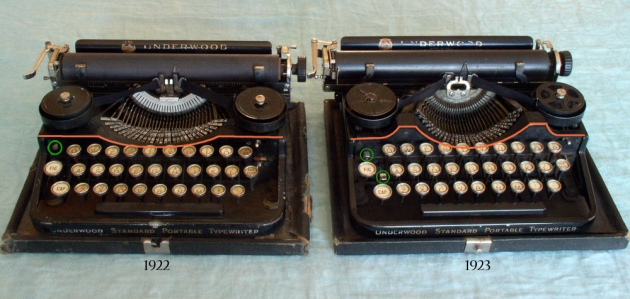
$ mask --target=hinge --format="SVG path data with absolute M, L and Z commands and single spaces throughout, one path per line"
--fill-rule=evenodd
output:
M 156 239 L 148 238 L 143 238 L 141 239 L 142 241 L 145 255 L 146 254 L 170 254 L 170 243 L 168 239 L 164 239 L 154 238 Z
M 469 237 L 465 239 L 466 243 L 464 251 L 466 253 L 483 253 L 490 252 L 492 244 L 492 239 L 489 237 Z

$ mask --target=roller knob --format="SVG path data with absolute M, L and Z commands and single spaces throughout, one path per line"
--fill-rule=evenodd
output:
M 298 80 L 298 82 L 305 82 L 307 77 L 307 63 L 306 56 L 298 56 L 298 59 L 297 64 L 294 64 L 292 69 L 293 73 L 297 74 Z
M 571 53 L 568 51 L 560 51 L 559 53 L 561 61 L 561 70 L 559 75 L 562 76 L 568 76 L 572 73 L 573 62 Z

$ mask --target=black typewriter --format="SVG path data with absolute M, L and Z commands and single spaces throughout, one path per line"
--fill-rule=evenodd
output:
M 557 81 L 558 76 L 569 76 L 573 67 L 571 52 L 555 50 L 550 42 L 523 36 L 398 37 L 343 37 L 340 43 L 312 39 L 313 69 L 308 76 L 324 80 L 324 90 L 334 92 L 335 98 L 325 102 L 330 178 L 336 249 L 338 253 L 402 253 L 456 251 L 489 252 L 493 240 L 509 240 L 519 246 L 494 246 L 493 250 L 588 249 L 562 244 L 577 234 L 600 228 L 595 219 L 605 220 L 612 212 L 600 202 L 607 192 L 586 150 L 588 135 L 581 121 L 586 109 L 585 99 L 577 88 Z M 627 228 L 622 223 L 607 232 L 617 232 L 625 248 Z M 533 240 L 549 240 L 544 235 L 565 240 L 535 248 Z M 320 72 L 318 59 L 322 60 Z
M 210 41 L 172 41 L 78 40 L 75 45 L 76 53 L 70 53 L 68 45 L 59 46 L 47 42 L 32 72 L 23 75 L 27 79 L 32 78 L 45 56 L 49 56 L 47 79 L 54 89 L 43 97 L 39 109 L 44 125 L 37 137 L 40 148 L 31 176 L 25 187 L 26 212 L 38 232 L 64 240 L 78 242 L 75 236 L 128 237 L 132 240 L 141 240 L 147 253 L 173 252 L 173 243 L 179 240 L 215 240 L 215 245 L 205 247 L 193 241 L 179 249 L 179 253 L 269 253 L 273 254 L 306 253 L 310 207 L 307 174 L 304 104 L 290 101 L 291 80 L 296 74 L 299 82 L 306 80 L 306 57 L 299 57 L 293 65 L 289 47 L 278 46 L 274 54 L 270 42 Z M 119 250 L 93 249 L 85 242 L 80 245 L 58 245 L 66 251 L 115 252 Z M 12 251 L 43 251 L 14 242 Z

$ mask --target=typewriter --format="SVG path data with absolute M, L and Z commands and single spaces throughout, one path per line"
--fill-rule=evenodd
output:
M 275 54 L 269 42 L 220 41 L 80 40 L 75 43 L 76 53 L 70 53 L 68 45 L 57 45 L 47 42 L 32 72 L 24 74 L 25 80 L 34 77 L 39 64 L 49 55 L 47 79 L 54 89 L 44 96 L 38 108 L 44 125 L 37 137 L 40 149 L 23 195 L 26 216 L 41 237 L 35 245 L 20 238 L 19 229 L 8 228 L 5 238 L 5 251 L 137 252 L 154 253 L 305 254 L 309 236 L 310 204 L 307 173 L 304 103 L 292 102 L 290 96 L 292 76 L 303 82 L 306 78 L 306 57 L 300 57 L 293 63 L 290 52 L 293 47 L 277 46 Z M 102 240 L 110 245 L 104 246 L 93 240 Z
M 551 43 L 524 36 L 379 37 L 353 36 L 330 42 L 312 39 L 313 70 L 308 73 L 309 78 L 323 79 L 325 91 L 334 92 L 334 99 L 325 101 L 325 111 L 336 253 L 351 254 L 441 252 L 481 252 L 507 250 L 581 249 L 610 247 L 625 248 L 627 232 L 586 149 L 588 135 L 581 121 L 586 109 L 585 97 L 577 88 L 557 81 L 558 77 L 571 75 L 573 60 L 570 52 L 556 50 Z M 614 246 L 599 239 L 591 245 L 585 239 L 593 234 L 617 240 Z

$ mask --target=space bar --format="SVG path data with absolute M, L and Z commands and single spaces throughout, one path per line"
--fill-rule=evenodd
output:
M 513 215 L 542 215 L 545 211 L 545 205 L 541 202 L 529 203 L 531 202 L 522 202 L 514 203 L 505 202 L 501 203 L 482 203 L 444 204 L 421 204 L 421 208 L 423 216 L 490 216 Z
M 129 203 L 104 202 L 96 204 L 95 212 L 99 214 L 103 214 L 123 216 L 127 216 L 131 215 L 138 216 L 222 216 L 224 213 L 223 205 L 215 203 Z

